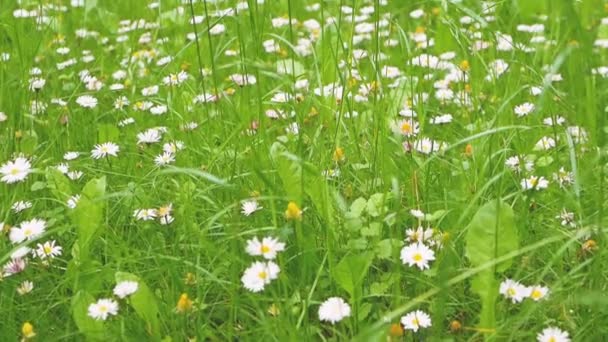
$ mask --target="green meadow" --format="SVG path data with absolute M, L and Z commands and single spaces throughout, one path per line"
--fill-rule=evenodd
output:
M 488 341 L 591 342 L 608 340 L 607 203 L 608 21 L 608 3 L 601 0 L 350 0 L 1 0 L 0 9 L 0 341 Z

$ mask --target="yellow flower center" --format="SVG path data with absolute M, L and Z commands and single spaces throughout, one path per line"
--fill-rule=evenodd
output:
M 415 255 L 414 253 L 413 259 L 415 262 L 419 262 L 423 260 L 423 258 L 421 254 L 420 253 L 416 253 Z
M 534 299 L 538 299 L 542 297 L 542 293 L 537 289 L 534 289 L 531 294 L 531 297 Z
M 52 250 L 51 246 L 49 245 L 45 245 L 43 248 L 45 254 L 47 254 L 47 255 L 51 254 Z
M 263 245 L 261 247 L 261 253 L 265 254 L 266 253 L 270 252 L 271 250 L 271 248 L 269 246 Z
M 415 317 L 412 321 L 412 323 L 414 326 L 418 326 L 419 324 L 419 320 L 416 318 Z
M 515 289 L 514 288 L 510 288 L 507 290 L 507 294 L 510 296 L 514 296 L 516 293 Z
M 99 311 L 103 313 L 108 312 L 108 307 L 105 305 L 100 305 L 99 307 Z
M 557 342 L 556 338 L 552 336 L 552 337 L 549 338 L 548 342 Z
M 11 169 L 10 172 L 11 175 L 15 176 L 21 171 L 17 168 L 15 167 Z
M 27 237 L 31 236 L 33 233 L 31 229 L 28 228 L 24 230 L 24 235 Z
M 531 186 L 534 187 L 538 184 L 538 178 L 536 177 L 531 177 L 529 181 Z
M 412 132 L 412 125 L 408 122 L 406 121 L 402 123 L 401 128 L 402 133 L 407 134 L 411 134 Z
M 262 271 L 258 273 L 258 277 L 261 279 L 266 279 L 268 275 L 267 274 L 265 271 Z

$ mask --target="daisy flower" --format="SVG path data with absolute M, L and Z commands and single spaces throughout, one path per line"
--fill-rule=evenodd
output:
M 511 279 L 507 279 L 501 283 L 499 289 L 499 293 L 503 295 L 505 298 L 510 299 L 513 303 L 517 303 L 521 302 L 525 298 L 529 296 L 529 289 L 525 286 L 516 281 Z
M 26 268 L 27 264 L 26 260 L 24 259 L 12 259 L 3 266 L 3 270 L 2 275 L 3 277 L 7 277 L 21 272 Z
M 7 162 L 0 167 L 0 174 L 2 174 L 2 178 L 0 180 L 8 184 L 24 181 L 31 172 L 31 165 L 27 158 L 19 157 L 12 161 Z
M 35 252 L 38 257 L 43 260 L 48 258 L 51 259 L 62 254 L 62 248 L 61 246 L 57 246 L 55 245 L 56 241 L 55 240 L 51 240 L 46 242 L 42 244 L 37 244 L 37 248 L 36 248 Z
M 319 308 L 318 314 L 320 321 L 326 321 L 334 324 L 350 316 L 351 312 L 351 308 L 342 298 L 336 297 L 331 297 L 324 301 Z
M 532 190 L 530 189 L 539 190 L 544 189 L 548 187 L 549 183 L 544 177 L 530 176 L 530 177 L 526 179 L 526 178 L 522 179 L 520 183 L 523 190 Z
M 122 299 L 134 293 L 138 290 L 138 283 L 134 281 L 124 281 L 120 282 L 114 287 L 113 292 L 116 296 Z
M 247 241 L 246 251 L 249 255 L 256 256 L 260 255 L 267 259 L 271 260 L 276 258 L 277 253 L 283 251 L 286 245 L 277 239 L 272 237 L 264 237 L 261 242 L 257 237 L 255 237 Z
M 91 152 L 92 158 L 97 159 L 104 158 L 108 156 L 112 156 L 117 157 L 117 155 L 120 150 L 119 146 L 111 142 L 106 142 L 104 143 L 95 145 L 94 149 Z
M 550 137 L 544 136 L 535 144 L 534 149 L 534 150 L 539 151 L 544 150 L 548 150 L 555 147 L 556 143 L 555 139 L 554 139 Z
M 26 240 L 31 240 L 41 235 L 45 232 L 46 226 L 46 221 L 39 219 L 33 219 L 29 221 L 25 221 L 21 222 L 19 227 L 12 227 L 9 234 L 9 238 L 12 243 L 17 244 L 22 242 Z
M 280 271 L 280 269 L 278 265 L 271 261 L 265 263 L 263 262 L 254 262 L 250 267 L 245 270 L 243 275 L 241 279 L 244 287 L 248 290 L 252 292 L 259 292 L 263 290 L 266 285 L 270 284 L 271 281 L 277 278 Z
M 34 286 L 32 282 L 25 280 L 27 281 L 23 281 L 17 288 L 17 293 L 22 296 L 31 292 L 32 291 Z
M 429 268 L 429 261 L 435 260 L 435 256 L 434 251 L 429 248 L 421 242 L 416 242 L 404 247 L 401 251 L 400 257 L 403 263 L 404 264 L 408 264 L 408 266 L 416 266 L 422 270 Z
M 164 166 L 171 163 L 175 162 L 175 156 L 173 153 L 165 152 L 161 153 L 163 154 L 157 155 L 154 159 L 154 161 L 157 166 Z
M 411 330 L 416 333 L 420 328 L 429 328 L 432 324 L 431 319 L 429 315 L 423 311 L 419 310 L 411 312 L 402 317 L 400 321 L 403 326 L 405 330 Z
M 555 216 L 555 218 L 561 220 L 561 225 L 564 226 L 569 226 L 573 228 L 576 227 L 576 223 L 574 221 L 574 213 L 570 212 L 568 212 L 564 207 L 561 212 L 558 216 Z
M 537 342 L 571 342 L 568 332 L 555 327 L 547 327 L 542 332 L 537 335 Z
M 261 208 L 256 200 L 246 200 L 241 203 L 241 213 L 246 216 L 250 216 L 252 214 L 256 211 L 257 211 L 264 208 L 262 206 Z
M 81 196 L 79 194 L 71 196 L 67 201 L 67 204 L 68 208 L 72 209 L 76 208 Z
M 96 320 L 105 320 L 111 315 L 117 315 L 119 307 L 117 302 L 112 299 L 100 299 L 95 303 L 90 304 L 88 308 L 88 316 Z
M 16 201 L 11 207 L 12 210 L 16 213 L 22 212 L 23 211 L 32 207 L 32 202 L 28 201 Z
M 172 217 L 171 213 L 173 209 L 172 206 L 172 202 L 168 204 L 159 208 L 158 207 L 157 213 L 159 217 L 160 224 L 163 225 L 167 225 L 173 222 L 174 220 L 173 215 Z
M 76 103 L 80 105 L 81 107 L 86 108 L 94 108 L 96 107 L 98 102 L 96 98 L 92 96 L 88 95 L 82 95 L 84 96 L 80 96 L 76 99 Z
M 514 112 L 516 116 L 521 117 L 526 116 L 532 112 L 535 108 L 534 104 L 527 102 L 524 103 L 519 105 L 514 108 Z
M 401 120 L 397 120 L 392 123 L 392 129 L 394 133 L 402 135 L 406 137 L 411 137 L 417 135 L 419 131 L 419 127 L 418 123 L 410 119 L 403 119 Z
M 66 152 L 63 157 L 66 161 L 74 160 L 75 159 L 79 157 L 80 153 L 79 152 L 69 151 L 71 152 Z
M 160 133 L 157 129 L 149 129 L 145 131 L 137 134 L 137 140 L 138 138 L 137 144 L 150 144 L 155 143 L 160 141 L 162 137 Z
M 537 285 L 529 287 L 528 292 L 529 290 L 529 298 L 530 298 L 535 301 L 538 301 L 545 298 L 548 294 L 549 293 L 549 289 L 540 285 Z
M 134 211 L 134 216 L 137 220 L 141 220 L 145 221 L 152 220 L 157 217 L 158 213 L 156 209 L 138 209 Z
M 554 180 L 558 181 L 560 188 L 566 187 L 574 182 L 574 175 L 571 171 L 567 171 L 562 167 L 561 166 L 557 173 L 553 173 L 552 177 L 553 177 Z

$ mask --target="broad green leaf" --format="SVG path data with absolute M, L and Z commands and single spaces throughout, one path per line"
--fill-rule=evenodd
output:
M 95 298 L 86 291 L 78 291 L 74 297 L 72 298 L 71 305 L 72 316 L 79 331 L 86 336 L 88 340 L 101 340 L 103 337 L 104 330 L 103 321 L 95 320 L 88 315 L 88 309 L 89 305 L 95 302 Z
M 348 212 L 348 216 L 349 218 L 360 217 L 364 212 L 366 208 L 367 204 L 367 200 L 362 197 L 358 197 L 350 206 L 350 208 Z
M 368 243 L 367 239 L 363 238 L 358 238 L 360 239 L 353 239 L 349 240 L 346 246 L 347 251 L 348 250 L 366 250 L 368 247 Z
M 514 224 L 514 214 L 512 208 L 505 203 L 492 200 L 480 208 L 476 213 L 466 229 L 467 230 L 466 241 L 466 254 L 472 265 L 477 266 L 482 265 L 513 251 L 518 249 L 519 245 L 517 231 Z M 502 272 L 508 268 L 512 262 L 510 259 L 495 266 L 496 272 Z
M 382 224 L 375 222 L 370 224 L 368 227 L 363 228 L 361 231 L 361 235 L 364 236 L 377 236 L 381 234 L 382 228 Z
M 395 247 L 397 247 L 401 242 L 400 240 L 394 239 L 385 239 L 378 242 L 375 248 L 375 252 L 377 257 L 381 259 L 390 259 L 392 256 Z
M 92 180 L 86 184 L 82 192 L 81 197 L 76 208 L 71 213 L 71 217 L 77 232 L 81 258 L 88 258 L 88 248 L 90 243 L 103 222 L 103 217 L 105 201 L 104 197 L 106 188 L 106 183 L 105 176 L 101 178 Z
M 436 221 L 442 218 L 446 215 L 448 211 L 446 210 L 438 210 L 430 214 L 425 214 L 425 216 L 423 218 L 424 221 L 431 222 Z
M 120 131 L 119 130 L 115 125 L 111 124 L 101 124 L 99 125 L 98 126 L 98 141 L 102 142 L 109 141 L 115 141 L 119 140 Z
M 38 146 L 38 137 L 35 131 L 27 131 L 23 133 L 23 137 L 20 140 L 20 146 L 21 152 L 27 155 L 31 155 L 35 153 L 35 151 Z
M 271 155 L 283 184 L 284 190 L 291 200 L 300 201 L 302 198 L 302 175 L 301 166 L 289 159 L 284 155 L 285 147 L 278 143 L 275 143 L 271 149 Z
M 467 227 L 466 244 L 466 254 L 472 266 L 481 266 L 514 251 L 519 248 L 518 235 L 514 223 L 514 214 L 511 207 L 501 201 L 492 200 L 479 209 Z M 495 278 L 495 273 L 503 272 L 511 265 L 512 261 L 508 260 L 484 270 L 477 274 L 472 280 L 472 290 L 479 295 L 481 299 L 480 328 L 489 329 L 494 329 L 496 324 L 495 311 L 495 303 L 497 296 L 497 282 Z
M 369 252 L 356 254 L 350 254 L 343 257 L 334 270 L 334 278 L 338 285 L 351 295 L 354 298 L 359 298 L 360 291 L 360 287 L 368 271 L 373 259 L 373 254 Z
M 38 181 L 34 183 L 33 183 L 30 189 L 33 192 L 41 190 L 46 188 L 46 183 L 44 182 Z
M 47 186 L 58 200 L 64 202 L 70 197 L 72 193 L 70 184 L 66 176 L 64 175 L 54 167 L 49 167 L 46 171 Z
M 160 331 L 159 310 L 155 295 L 139 277 L 130 273 L 118 272 L 114 275 L 117 283 L 123 281 L 134 281 L 138 283 L 138 289 L 135 293 L 128 297 L 128 302 L 139 316 L 146 322 L 146 330 L 153 339 L 157 341 L 161 339 Z
M 373 217 L 377 217 L 384 213 L 388 210 L 385 205 L 390 198 L 390 193 L 376 193 L 371 196 L 367 202 L 366 208 L 369 215 Z
M 297 77 L 305 73 L 305 69 L 301 63 L 292 59 L 283 59 L 276 62 L 276 67 L 277 73 L 282 74 L 292 75 Z

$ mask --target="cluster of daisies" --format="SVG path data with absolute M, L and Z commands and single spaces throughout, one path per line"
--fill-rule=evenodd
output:
M 87 311 L 88 316 L 96 320 L 105 320 L 111 316 L 115 316 L 118 314 L 119 306 L 118 302 L 112 298 L 101 298 L 89 305 Z M 124 299 L 138 291 L 139 285 L 137 281 L 122 281 L 117 283 L 113 290 L 113 294 L 120 299 Z
M 261 241 L 257 236 L 247 241 L 246 251 L 249 255 L 261 257 L 267 261 L 255 261 L 245 270 L 241 280 L 244 287 L 251 292 L 260 292 L 273 280 L 277 279 L 281 268 L 273 261 L 277 257 L 277 253 L 285 250 L 285 244 L 281 242 L 277 239 L 272 237 L 264 237 Z
M 167 204 L 158 208 L 148 208 L 136 209 L 133 214 L 136 220 L 149 221 L 157 219 L 161 225 L 168 225 L 174 221 L 174 217 L 172 215 L 173 207 L 172 203 Z
M 518 303 L 522 301 L 526 298 L 530 298 L 534 301 L 539 301 L 543 299 L 547 296 L 549 292 L 548 288 L 541 285 L 525 286 L 518 282 L 511 279 L 507 279 L 501 283 L 499 289 L 500 294 L 509 299 L 514 303 Z
M 44 236 L 47 228 L 47 221 L 36 218 L 27 221 L 23 221 L 17 226 L 9 228 L 9 239 L 15 246 L 10 256 L 10 260 L 2 267 L 2 276 L 7 277 L 22 272 L 26 267 L 30 257 L 37 259 L 44 265 L 49 265 L 52 259 L 62 254 L 62 247 L 57 244 L 55 240 L 48 240 L 42 243 L 36 242 Z M 10 226 L 0 221 L 0 226 L 5 228 Z M 36 241 L 35 248 L 27 247 L 31 244 Z M 31 288 L 28 282 L 24 288 Z M 18 290 L 22 294 L 25 292 Z
M 324 13 L 324 23 L 314 19 L 301 20 L 277 17 L 269 21 L 274 34 L 278 37 L 287 30 L 294 30 L 297 38 L 292 44 L 277 38 L 265 39 L 260 46 L 270 56 L 279 60 L 274 71 L 278 76 L 295 73 L 293 60 L 286 60 L 292 50 L 299 60 L 312 61 L 322 31 L 344 21 L 353 25 L 351 53 L 338 61 L 338 71 L 345 81 L 316 85 L 304 75 L 297 75 L 291 92 L 277 86 L 263 105 L 264 118 L 289 136 L 298 136 L 306 123 L 298 123 L 291 104 L 312 97 L 341 108 L 328 107 L 336 114 L 336 120 L 358 120 L 369 107 L 370 101 L 384 98 L 391 90 L 417 85 L 416 94 L 406 99 L 387 124 L 405 151 L 426 155 L 445 151 L 450 145 L 433 134 L 454 121 L 460 113 L 475 111 L 470 85 L 471 66 L 467 60 L 458 61 L 456 52 L 448 51 L 434 56 L 435 38 L 423 25 L 440 12 L 439 7 L 429 12 L 419 8 L 408 14 L 417 29 L 398 35 L 392 24 L 392 12 L 376 13 L 388 4 L 388 0 L 382 0 L 355 7 L 341 5 L 338 17 Z M 48 69 L 32 68 L 25 86 L 33 98 L 27 108 L 33 116 L 40 118 L 51 109 L 67 110 L 77 106 L 88 115 L 109 111 L 107 118 L 125 133 L 130 126 L 176 117 L 170 98 L 179 90 L 200 77 L 217 76 L 208 68 L 192 71 L 186 66 L 176 67 L 177 55 L 167 54 L 169 38 L 158 34 L 159 23 L 140 20 L 121 20 L 115 36 L 109 37 L 84 27 L 74 32 L 79 47 L 86 41 L 96 41 L 104 53 L 119 55 L 118 67 L 109 74 L 97 74 L 93 51 L 68 47 L 69 40 L 59 34 L 50 44 L 51 52 L 59 61 Z M 545 36 L 545 17 L 541 16 L 538 23 L 517 25 L 517 39 L 508 33 L 481 29 L 496 21 L 494 2 L 483 1 L 479 16 L 464 15 L 458 19 L 460 32 L 471 45 L 466 47 L 475 55 L 494 47 L 497 56 L 487 63 L 484 78 L 486 83 L 498 82 L 514 68 L 509 65 L 514 52 L 532 54 L 544 46 L 558 44 Z M 47 221 L 35 218 L 13 226 L 1 222 L 15 248 L 10 259 L 2 268 L 2 276 L 7 277 L 23 271 L 32 257 L 49 266 L 52 259 L 62 254 L 62 247 L 54 240 L 38 242 L 46 236 Z M 241 281 L 245 289 L 252 292 L 261 292 L 279 276 L 280 268 L 275 260 L 286 244 L 274 237 L 255 237 L 247 241 L 245 251 L 257 259 L 243 273 Z M 175 134 L 170 127 L 147 124 L 130 140 L 137 151 L 157 168 L 176 163 L 178 154 L 186 148 L 184 141 L 166 138 Z M 219 102 L 233 95 L 243 87 L 257 85 L 259 80 L 252 73 L 231 73 L 223 83 L 186 99 L 185 114 L 178 128 L 185 133 L 199 128 L 199 121 L 189 121 L 206 104 Z M 400 258 L 404 265 L 422 271 L 429 269 L 444 241 L 444 234 L 436 229 L 421 226 L 406 230 L 406 245 L 401 249 Z M 534 170 L 542 160 L 535 155 L 514 155 L 505 160 L 506 167 L 514 171 L 523 191 L 539 191 L 557 183 L 563 189 L 574 182 L 574 174 L 563 167 L 551 175 L 541 175 Z M 567 141 L 580 145 L 588 140 L 587 131 L 557 114 L 542 118 L 542 123 L 558 134 L 545 134 L 534 144 L 533 151 L 540 154 L 555 150 Z M 529 99 L 512 108 L 516 119 L 528 123 L 541 115 L 533 100 L 544 92 L 546 88 L 562 81 L 562 76 L 547 66 L 543 80 L 529 86 Z M 367 45 L 379 36 L 384 49 L 398 47 L 405 40 L 420 53 L 406 61 L 407 67 L 421 77 L 409 75 L 398 66 L 384 64 L 390 57 L 380 51 L 372 56 Z M 0 181 L 7 184 L 24 182 L 33 171 L 32 164 L 37 159 L 17 154 L 0 166 Z M 17 8 L 12 15 L 20 20 L 33 20 L 40 31 L 48 28 L 57 13 L 69 11 L 67 6 L 43 4 L 32 9 Z M 246 12 L 252 1 L 239 1 L 234 7 L 222 8 L 218 5 L 209 12 L 214 21 L 207 33 L 213 38 L 229 32 L 230 18 Z M 547 297 L 549 289 L 540 285 L 526 286 L 507 278 L 500 286 L 500 293 L 515 303 L 528 298 L 537 301 Z M 54 78 L 44 76 L 56 72 L 76 75 L 82 95 L 51 99 L 48 89 Z M 111 166 L 114 159 L 129 156 L 129 145 L 121 140 L 100 142 L 91 147 L 90 157 Z M 320 320 L 334 324 L 351 315 L 350 305 L 341 297 L 331 297 L 320 304 L 318 315 Z M 169 204 L 156 208 L 138 208 L 133 211 L 134 220 L 158 222 L 165 226 L 173 222 L 173 204 Z M 104 320 L 118 313 L 119 303 L 113 298 L 102 298 L 89 306 L 88 315 L 95 319 Z M 415 332 L 431 326 L 431 316 L 423 311 L 417 310 L 406 314 L 400 320 L 401 328 Z M 79 158 L 83 152 L 69 151 L 55 168 L 74 182 L 84 176 L 83 171 L 74 169 L 70 162 Z M 206 16 L 188 15 L 188 1 L 182 1 L 175 12 L 184 25 L 197 31 L 196 26 L 211 19 Z M 551 326 L 537 335 L 540 342 L 569 342 L 569 334 Z M 138 283 L 127 281 L 116 285 L 114 293 L 120 300 L 138 291 Z M 344 160 L 344 152 L 339 147 L 334 154 L 335 167 L 322 172 L 327 179 L 340 177 L 339 163 Z M 249 216 L 262 209 L 256 198 L 241 201 L 241 214 Z M 577 227 L 573 213 L 564 208 L 556 217 L 563 226 Z M 241 52 L 234 40 L 228 43 L 222 54 L 233 63 Z M 304 211 L 290 201 L 285 212 L 286 220 L 300 220 Z M 368 78 L 360 72 L 369 63 L 380 64 L 378 77 Z M 16 214 L 33 206 L 30 201 L 16 201 L 11 208 Z M 262 122 L 253 119 L 244 133 L 255 136 Z M 178 311 L 184 311 L 193 304 L 185 293 L 178 302 Z M 312 15 L 322 9 L 322 3 L 305 5 L 305 11 Z M 32 290 L 33 284 L 25 280 L 17 290 L 21 295 Z M 601 66 L 592 70 L 593 74 L 608 78 L 608 66 Z M 68 198 L 66 205 L 73 210 L 78 204 L 80 194 Z M 200 38 L 198 32 L 187 32 L 183 38 L 191 43 Z M 599 49 L 608 49 L 608 39 L 597 39 L 594 45 Z M 24 324 L 24 337 L 33 337 L 33 326 Z M 85 0 L 70 0 L 72 8 L 83 8 Z M 0 62 L 9 62 L 10 53 L 0 52 Z M 412 214 L 422 222 L 425 214 L 413 209 Z M 160 9 L 161 1 L 152 1 L 147 8 Z M 0 123 L 12 116 L 0 111 Z M 156 74 L 161 75 L 160 81 L 148 77 Z M 318 114 L 314 107 L 307 117 Z M 608 19 L 603 19 L 601 25 L 608 26 Z M 264 0 L 255 0 L 258 5 L 264 4 Z M 67 116 L 60 122 L 68 124 Z

